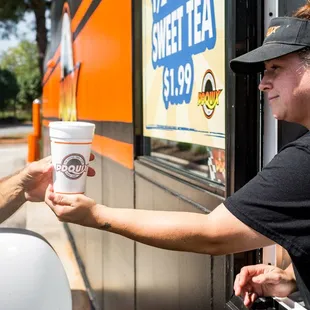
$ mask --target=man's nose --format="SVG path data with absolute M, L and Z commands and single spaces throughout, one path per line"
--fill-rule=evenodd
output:
M 268 90 L 272 89 L 272 83 L 270 78 L 268 74 L 269 73 L 265 73 L 258 87 L 260 91 L 270 91 Z

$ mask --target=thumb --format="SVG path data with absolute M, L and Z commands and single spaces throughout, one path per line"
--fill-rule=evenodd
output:
M 55 205 L 71 205 L 74 201 L 74 200 L 73 196 L 69 195 L 57 194 L 53 192 L 50 192 L 48 195 L 48 199 Z

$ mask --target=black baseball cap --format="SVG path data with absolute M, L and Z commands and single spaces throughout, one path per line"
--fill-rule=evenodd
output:
M 310 47 L 310 20 L 302 19 L 294 17 L 278 17 L 271 20 L 267 33 L 262 46 L 255 49 L 230 61 L 230 68 L 236 73 L 256 73 L 264 70 L 264 61 L 270 60 L 282 56 L 304 49 L 306 47 Z

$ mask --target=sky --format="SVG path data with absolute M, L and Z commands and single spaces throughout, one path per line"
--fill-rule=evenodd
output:
M 34 22 L 34 14 L 32 13 L 27 13 L 25 16 L 25 21 L 19 23 L 18 28 L 18 35 L 24 39 L 26 39 L 30 41 L 35 41 L 35 31 L 31 30 L 33 22 Z M 0 54 L 8 49 L 8 48 L 17 46 L 20 40 L 21 39 L 14 37 L 16 36 L 13 36 L 7 40 L 1 40 L 0 38 Z

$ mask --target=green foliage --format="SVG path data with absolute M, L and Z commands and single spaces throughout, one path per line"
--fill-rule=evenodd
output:
M 39 52 L 38 57 L 39 65 L 39 69 L 42 77 L 43 75 L 43 69 L 44 57 L 46 52 L 47 44 L 46 14 L 46 13 L 50 11 L 52 0 L 0 0 L 0 38 L 8 38 L 13 35 L 18 36 L 17 25 L 21 20 L 23 20 L 27 13 L 34 13 L 35 21 L 35 27 L 33 28 L 36 32 L 36 41 Z
M 195 154 L 200 155 L 206 154 L 207 152 L 207 147 L 202 145 L 197 145 L 195 148 Z
M 16 77 L 19 88 L 19 92 L 17 96 L 17 103 L 21 109 L 30 109 L 33 100 L 41 96 L 41 79 L 38 61 L 38 56 L 37 45 L 28 41 L 22 41 L 17 47 L 9 49 L 7 52 L 3 54 L 0 63 L 0 67 L 8 70 L 13 73 Z
M 40 6 L 44 5 L 47 10 L 49 10 L 52 2 L 52 0 L 0 0 L 0 38 L 7 38 L 11 35 L 16 33 L 16 27 L 18 23 L 23 19 L 26 12 L 36 12 Z
M 11 102 L 14 101 L 19 91 L 19 87 L 16 79 L 14 74 L 8 70 L 4 69 L 0 69 L 0 109 L 2 112 L 6 110 Z
M 188 151 L 192 148 L 192 144 L 183 142 L 179 142 L 178 141 L 177 146 L 180 151 Z
M 4 1 L 2 0 L 0 3 L 0 33 L 1 37 L 3 37 L 8 38 L 10 34 L 14 33 L 15 35 L 16 31 L 16 27 L 17 23 L 23 19 L 24 14 L 28 7 L 27 2 L 28 1 L 20 0 L 14 0 Z

